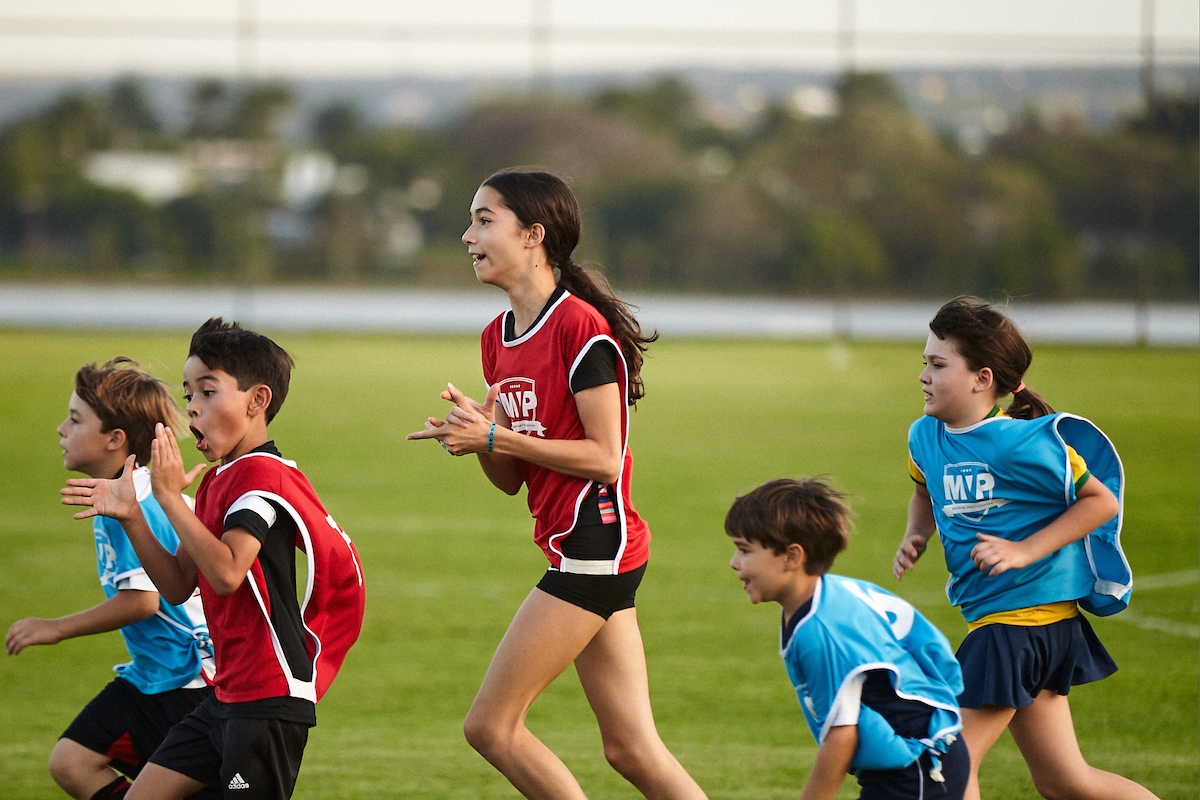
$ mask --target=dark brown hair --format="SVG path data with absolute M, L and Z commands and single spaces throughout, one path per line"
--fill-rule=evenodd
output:
M 963 295 L 950 301 L 941 307 L 929 324 L 931 332 L 942 340 L 950 340 L 972 370 L 977 371 L 987 367 L 992 370 L 994 385 L 998 396 L 1013 393 L 1013 400 L 1006 412 L 1010 417 L 1028 419 L 1053 413 L 1054 409 L 1034 391 L 1023 384 L 1023 377 L 1032 362 L 1032 352 L 1016 325 L 1011 319 L 980 298 Z
M 645 395 L 640 372 L 647 346 L 658 338 L 657 332 L 644 335 L 630 305 L 616 297 L 606 279 L 600 274 L 577 265 L 570 258 L 581 236 L 582 218 L 577 199 L 563 180 L 547 172 L 506 169 L 493 174 L 482 184 L 496 190 L 502 197 L 504 206 L 512 211 L 524 229 L 540 222 L 545 230 L 543 245 L 551 266 L 559 270 L 558 285 L 596 308 L 609 324 L 622 352 L 629 374 L 627 403 L 632 406 Z
M 208 319 L 194 334 L 190 342 L 189 357 L 195 356 L 209 368 L 222 370 L 237 380 L 239 390 L 243 392 L 258 384 L 265 384 L 271 389 L 272 397 L 265 413 L 268 425 L 278 412 L 287 396 L 293 359 L 286 351 L 268 337 L 241 327 L 237 322 L 226 323 L 221 317 Z
M 169 427 L 178 435 L 185 429 L 183 419 L 175 400 L 165 382 L 143 371 L 137 362 L 124 356 L 119 356 L 98 367 L 94 363 L 80 367 L 75 377 L 75 394 L 95 412 L 100 421 L 102 433 L 118 429 L 125 431 L 128 452 L 135 455 L 140 466 L 148 464 L 151 457 L 151 447 L 155 434 L 155 425 L 160 422 Z
M 850 511 L 844 500 L 845 494 L 831 488 L 819 478 L 788 479 L 778 478 L 767 482 L 734 500 L 725 519 L 726 533 L 767 547 L 777 553 L 784 553 L 790 544 L 799 544 L 805 552 L 805 572 L 810 575 L 820 575 L 829 571 L 837 555 L 847 547 L 850 527 Z

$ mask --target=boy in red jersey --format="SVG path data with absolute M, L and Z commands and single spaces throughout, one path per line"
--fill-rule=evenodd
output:
M 154 494 L 180 536 L 181 545 L 174 556 L 149 537 L 128 481 L 72 480 L 64 491 L 64 503 L 92 507 L 76 516 L 106 515 L 122 521 L 150 577 L 164 597 L 175 603 L 199 585 L 216 653 L 215 694 L 171 731 L 129 792 L 129 800 L 178 798 L 206 785 L 247 798 L 289 798 L 294 788 L 309 728 L 316 723 L 315 702 L 324 694 L 361 628 L 364 600 L 361 568 L 353 544 L 327 513 L 305 476 L 267 438 L 267 427 L 286 398 L 293 359 L 271 339 L 215 317 L 195 332 L 183 372 L 189 426 L 205 459 L 221 464 L 206 474 L 197 492 L 195 514 L 176 498 L 203 467 L 186 472 L 173 432 L 158 425 L 152 453 Z M 307 556 L 307 582 L 297 603 L 296 547 Z

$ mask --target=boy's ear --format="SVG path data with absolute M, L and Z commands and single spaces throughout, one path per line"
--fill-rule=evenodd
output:
M 801 545 L 793 542 L 789 544 L 784 553 L 785 560 L 784 565 L 785 569 L 790 570 L 798 570 L 803 571 L 807 560 L 806 553 Z
M 265 413 L 270 404 L 273 395 L 269 386 L 265 384 L 257 384 L 248 391 L 250 401 L 248 407 L 248 414 L 252 417 Z
M 109 451 L 116 451 L 125 449 L 128 444 L 128 439 L 125 431 L 120 428 L 114 428 L 105 434 L 108 438 L 104 448 Z

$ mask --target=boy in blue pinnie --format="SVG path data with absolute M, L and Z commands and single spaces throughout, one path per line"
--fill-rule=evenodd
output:
M 211 694 L 212 646 L 198 593 L 176 606 L 162 598 L 144 570 L 120 522 L 97 516 L 92 524 L 100 583 L 107 599 L 93 607 L 57 618 L 28 617 L 14 622 L 6 635 L 6 651 L 13 656 L 34 645 L 50 645 L 72 638 L 119 630 L 132 660 L 114 667 L 117 676 L 80 712 L 55 745 L 48 762 L 51 775 L 64 792 L 79 800 L 120 800 L 170 728 Z M 137 362 L 119 356 L 99 367 L 87 364 L 78 370 L 66 417 L 57 430 L 65 468 L 96 478 L 111 478 L 128 472 L 150 531 L 163 548 L 173 553 L 180 541 L 151 491 L 148 464 L 156 423 L 183 430 L 183 421 L 167 384 L 141 370 Z M 195 798 L 217 796 L 201 792 Z
M 861 788 L 860 800 L 962 798 L 969 772 L 969 755 L 960 737 L 961 719 L 956 697 L 962 690 L 961 671 L 945 637 L 905 601 L 875 585 L 828 573 L 837 554 L 846 548 L 850 514 L 841 494 L 817 479 L 775 479 L 734 500 L 724 525 L 736 548 L 731 563 L 752 603 L 775 601 L 782 606 L 781 653 L 806 720 L 820 748 L 800 800 L 826 800 L 836 795 L 847 772 L 856 775 Z

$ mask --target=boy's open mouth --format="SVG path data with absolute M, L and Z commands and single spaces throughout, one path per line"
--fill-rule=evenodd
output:
M 195 446 L 197 450 L 203 451 L 205 448 L 205 436 L 200 430 L 193 426 L 189 428 L 195 439 Z

